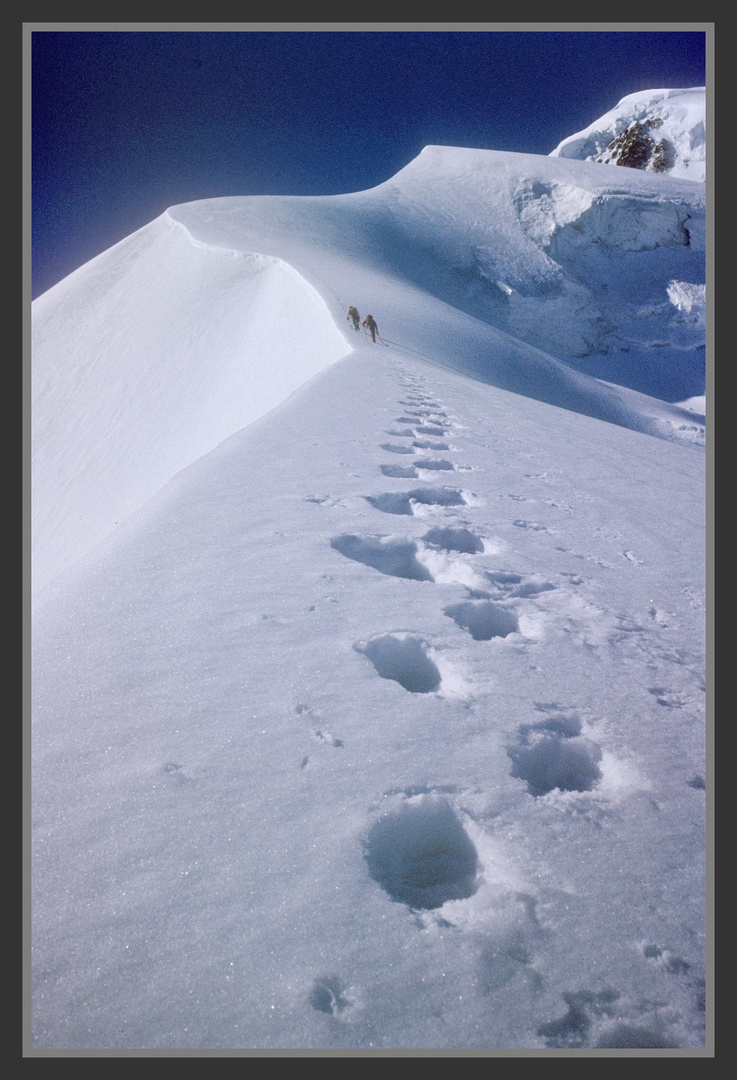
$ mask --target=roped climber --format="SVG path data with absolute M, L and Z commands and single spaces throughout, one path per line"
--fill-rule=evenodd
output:
M 352 320 L 355 332 L 359 332 L 359 326 L 360 316 L 358 310 L 354 306 L 350 306 L 347 313 L 347 318 Z
M 375 344 L 376 340 L 376 336 L 378 332 L 378 326 L 372 315 L 369 314 L 362 322 L 362 326 L 370 332 L 372 340 Z

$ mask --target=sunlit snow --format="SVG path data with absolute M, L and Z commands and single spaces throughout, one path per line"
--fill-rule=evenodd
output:
M 647 90 L 626 96 L 614 108 L 583 130 L 564 139 L 553 152 L 553 156 L 596 161 L 607 164 L 619 164 L 629 139 L 629 148 L 636 147 L 647 160 L 642 167 L 674 176 L 701 182 L 705 181 L 706 144 L 705 87 Z
M 33 1046 L 38 1049 L 259 1050 L 702 1048 L 705 1042 L 705 719 L 704 186 L 684 178 L 572 159 L 433 146 L 379 188 L 341 196 L 220 198 L 177 206 L 58 283 L 33 304 Z M 349 304 L 379 323 L 376 345 L 345 318 Z

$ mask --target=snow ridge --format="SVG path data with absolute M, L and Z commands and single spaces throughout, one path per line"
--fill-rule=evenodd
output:
M 39 588 L 92 547 L 181 469 L 266 412 L 351 348 L 344 315 L 352 301 L 381 315 L 380 330 L 392 347 L 511 391 L 657 436 L 703 446 L 703 423 L 684 405 L 704 393 L 704 323 L 673 303 L 673 281 L 696 291 L 704 281 L 704 188 L 686 181 L 623 169 L 613 172 L 586 161 L 429 146 L 393 179 L 366 192 L 343 196 L 219 198 L 178 206 L 79 269 L 33 304 L 34 581 Z

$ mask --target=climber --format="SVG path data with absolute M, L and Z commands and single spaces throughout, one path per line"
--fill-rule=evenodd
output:
M 369 314 L 362 322 L 363 327 L 369 330 L 373 342 L 376 343 L 376 335 L 378 332 L 378 326 L 372 315 Z
M 359 328 L 360 315 L 357 309 L 353 306 L 348 308 L 347 318 L 352 320 L 355 332 L 358 332 Z

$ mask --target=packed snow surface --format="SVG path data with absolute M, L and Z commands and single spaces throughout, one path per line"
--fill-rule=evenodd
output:
M 683 179 L 565 159 L 430 146 L 391 181 L 367 192 L 331 197 L 215 199 L 176 207 L 69 276 L 34 303 L 34 465 L 32 1047 L 41 1050 L 555 1050 L 705 1047 L 705 625 L 703 289 L 703 187 Z M 376 344 L 345 320 L 350 303 L 379 322 Z

